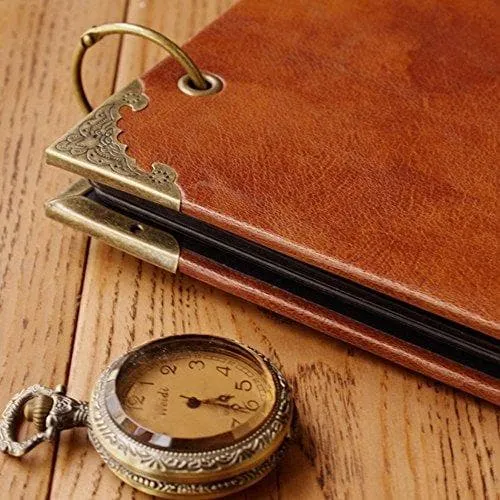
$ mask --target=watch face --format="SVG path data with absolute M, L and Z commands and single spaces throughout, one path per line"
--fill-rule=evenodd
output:
M 227 340 L 208 336 L 186 335 L 162 339 L 143 346 L 126 357 L 114 375 L 114 386 L 106 399 L 108 408 L 116 423 L 132 437 L 160 447 L 194 450 L 204 450 L 231 444 L 258 429 L 264 422 L 272 410 L 276 399 L 275 380 L 264 362 L 249 349 Z

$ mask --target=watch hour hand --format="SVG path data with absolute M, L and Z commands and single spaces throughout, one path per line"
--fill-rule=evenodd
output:
M 204 403 L 217 403 L 215 402 L 227 403 L 230 399 L 234 398 L 234 395 L 226 394 L 222 394 L 215 398 L 209 398 L 201 401 Z
M 234 398 L 234 395 L 227 394 L 223 394 L 219 396 L 218 395 L 217 400 L 225 403 L 229 401 L 230 399 Z

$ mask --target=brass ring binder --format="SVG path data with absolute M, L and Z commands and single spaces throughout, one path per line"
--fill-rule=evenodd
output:
M 214 85 L 201 71 L 188 55 L 183 50 L 167 37 L 158 32 L 140 25 L 128 23 L 112 23 L 91 27 L 81 35 L 80 40 L 73 57 L 72 70 L 72 76 L 77 97 L 84 111 L 88 113 L 92 111 L 92 107 L 89 102 L 85 93 L 83 86 L 81 70 L 84 56 L 87 50 L 104 37 L 113 34 L 127 34 L 139 36 L 155 43 L 166 50 L 186 71 L 187 75 L 192 83 L 194 90 L 198 90 L 198 94 L 190 94 L 195 95 L 214 93 L 220 90 L 220 86 Z

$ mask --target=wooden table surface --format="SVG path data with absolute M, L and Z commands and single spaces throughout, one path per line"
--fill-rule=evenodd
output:
M 70 56 L 81 32 L 92 25 L 115 21 L 143 23 L 182 43 L 231 6 L 231 0 L 78 0 L 16 1 L 0 0 L 0 156 L 0 406 L 4 406 L 13 393 L 34 382 L 52 386 L 63 381 L 71 395 L 85 400 L 104 365 L 134 346 L 157 336 L 186 332 L 205 332 L 240 339 L 263 351 L 280 365 L 294 386 L 301 425 L 299 437 L 279 469 L 258 485 L 234 498 L 262 499 L 379 498 L 499 498 L 499 412 L 490 405 L 314 332 L 182 275 L 173 276 L 45 218 L 42 203 L 68 186 L 75 176 L 44 165 L 43 149 L 82 117 L 71 89 Z M 1 498 L 106 499 L 146 498 L 115 478 L 88 443 L 84 429 L 64 433 L 56 445 L 44 444 L 22 459 L 0 457 Z M 110 37 L 91 50 L 86 61 L 85 81 L 93 102 L 99 102 L 163 57 L 161 50 L 139 39 Z

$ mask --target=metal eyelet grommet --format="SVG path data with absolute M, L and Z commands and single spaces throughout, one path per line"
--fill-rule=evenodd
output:
M 189 75 L 187 74 L 181 77 L 178 81 L 178 88 L 185 94 L 191 96 L 204 96 L 214 94 L 219 92 L 223 89 L 224 83 L 222 79 L 218 76 L 213 74 L 207 73 L 203 73 L 203 77 L 208 84 L 208 88 L 202 89 L 196 88 L 193 84 L 191 79 Z

